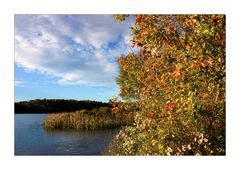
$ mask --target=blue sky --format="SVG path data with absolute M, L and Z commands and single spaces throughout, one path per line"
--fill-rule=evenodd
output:
M 117 58 L 122 55 L 126 54 L 131 51 L 131 36 L 130 27 L 134 25 L 134 18 L 130 17 L 123 23 L 115 21 L 112 15 L 15 15 L 15 101 L 18 101 L 43 98 L 57 98 L 85 100 L 86 99 L 102 101 L 107 101 L 113 96 L 117 96 L 119 89 L 114 80 L 118 74 Z

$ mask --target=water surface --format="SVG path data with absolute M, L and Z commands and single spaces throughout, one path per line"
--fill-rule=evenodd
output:
M 58 131 L 45 131 L 42 125 L 44 118 L 48 114 L 15 114 L 15 155 L 100 155 L 102 152 L 107 150 L 109 144 L 114 136 L 119 130 L 117 129 L 100 130 L 90 131 L 68 131 L 64 130 Z

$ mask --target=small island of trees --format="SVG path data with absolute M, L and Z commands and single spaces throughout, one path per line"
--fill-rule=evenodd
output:
M 111 106 L 110 104 L 98 101 L 84 100 L 73 100 L 55 99 L 38 99 L 34 100 L 24 101 L 19 102 L 15 102 L 15 113 L 49 113 L 64 112 L 68 112 L 80 110 L 82 109 L 91 110 L 95 108 L 106 107 L 110 108 Z

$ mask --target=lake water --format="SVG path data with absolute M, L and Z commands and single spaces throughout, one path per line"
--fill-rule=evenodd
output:
M 107 150 L 108 146 L 112 139 L 116 134 L 120 130 L 116 129 L 103 130 L 89 131 L 67 131 L 63 130 L 59 131 L 51 131 L 51 132 L 44 130 L 42 124 L 44 119 L 47 114 L 15 114 L 15 155 L 100 155 L 102 152 Z

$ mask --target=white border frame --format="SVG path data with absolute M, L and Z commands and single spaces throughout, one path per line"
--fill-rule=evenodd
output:
M 240 91 L 240 46 L 238 42 L 240 39 L 240 10 L 236 0 L 142 0 L 9 0 L 0 4 L 0 60 L 0 128 L 0 168 L 30 170 L 35 169 L 39 170 L 48 169 L 56 169 L 63 170 L 76 168 L 97 169 L 152 169 L 156 168 L 161 169 L 225 169 L 229 168 L 234 169 L 239 169 L 238 159 L 240 160 L 239 134 L 240 130 L 240 115 L 239 111 Z M 178 14 L 226 14 L 227 21 L 227 97 L 226 108 L 227 123 L 226 156 L 186 157 L 109 157 L 104 156 L 98 157 L 92 156 L 88 157 L 82 156 L 14 156 L 14 62 L 14 14 L 110 14 L 121 13 Z

